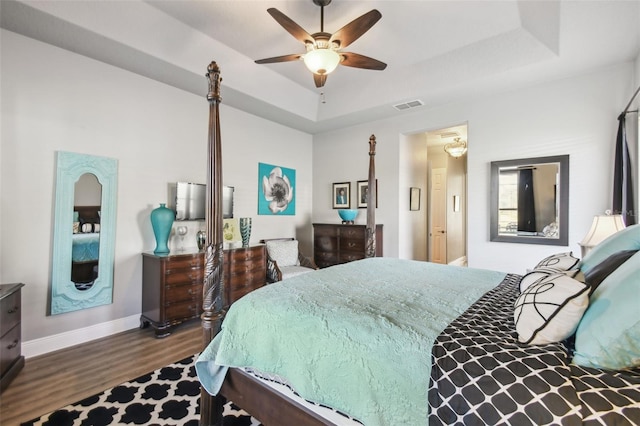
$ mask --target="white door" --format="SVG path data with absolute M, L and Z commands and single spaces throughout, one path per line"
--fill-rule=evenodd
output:
M 430 246 L 429 261 L 436 263 L 447 264 L 446 213 L 446 168 L 434 168 L 431 174 L 431 213 Z

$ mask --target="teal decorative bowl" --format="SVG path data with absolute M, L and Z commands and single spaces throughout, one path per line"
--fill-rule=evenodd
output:
M 337 211 L 341 219 L 346 222 L 353 222 L 358 214 L 358 210 L 354 209 L 341 209 Z

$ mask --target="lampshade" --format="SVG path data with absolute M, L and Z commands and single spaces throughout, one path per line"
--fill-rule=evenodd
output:
M 612 215 L 608 212 L 604 215 L 598 215 L 594 217 L 590 230 L 580 243 L 582 254 L 582 258 L 594 247 L 608 237 L 625 228 L 625 224 L 621 215 Z
M 462 140 L 458 137 L 455 137 L 454 142 L 444 145 L 444 151 L 448 153 L 452 158 L 458 158 L 462 156 L 466 153 L 467 149 L 467 145 L 466 141 Z
M 322 75 L 331 73 L 337 67 L 340 62 L 340 55 L 335 50 L 327 48 L 318 48 L 320 49 L 309 50 L 304 56 L 304 63 L 310 71 L 316 74 Z

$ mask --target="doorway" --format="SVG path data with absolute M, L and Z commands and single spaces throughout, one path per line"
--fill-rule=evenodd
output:
M 452 264 L 463 266 L 467 266 L 467 225 L 467 157 L 466 153 L 460 157 L 455 158 L 444 151 L 444 146 L 455 141 L 455 137 L 467 142 L 467 124 L 459 126 L 455 126 L 426 132 L 427 146 L 427 219 L 426 227 L 428 235 L 427 242 L 428 260 L 435 263 Z

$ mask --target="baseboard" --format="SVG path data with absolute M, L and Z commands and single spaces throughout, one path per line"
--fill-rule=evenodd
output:
M 28 341 L 22 343 L 22 353 L 27 359 L 33 357 L 90 341 L 135 328 L 139 327 L 140 323 L 140 315 L 133 315 L 128 317 L 118 319 L 54 335 Z

